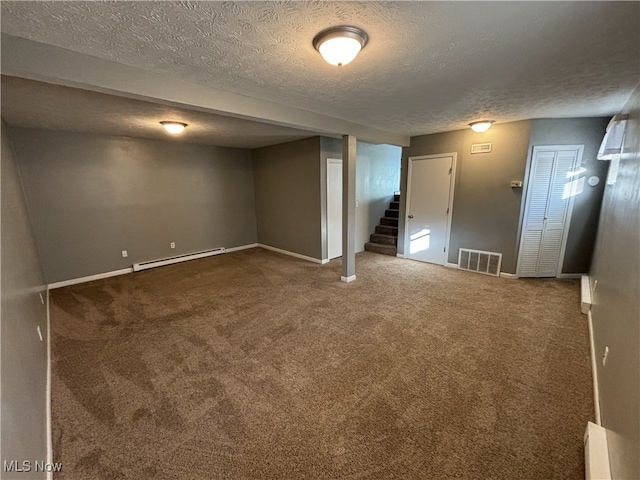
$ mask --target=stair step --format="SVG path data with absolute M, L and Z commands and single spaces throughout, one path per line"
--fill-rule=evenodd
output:
M 394 201 L 395 201 L 399 202 L 400 200 L 400 194 L 394 194 Z
M 385 211 L 385 216 L 387 217 L 394 218 L 398 218 L 399 216 L 399 210 L 393 209 L 388 209 L 386 210 Z
M 396 227 L 398 226 L 398 218 L 396 218 L 382 217 L 380 221 L 380 225 L 386 225 Z
M 395 209 L 399 210 L 400 206 L 400 202 L 398 201 L 394 201 L 390 202 L 390 209 Z
M 398 227 L 386 225 L 379 225 L 375 227 L 375 234 L 391 235 L 397 237 L 398 233 Z
M 365 250 L 368 251 L 387 255 L 396 256 L 397 251 L 397 247 L 392 245 L 381 244 L 372 242 L 366 242 L 365 245 Z
M 370 239 L 371 243 L 390 245 L 397 246 L 397 236 L 392 235 L 380 234 L 375 233 L 370 235 Z

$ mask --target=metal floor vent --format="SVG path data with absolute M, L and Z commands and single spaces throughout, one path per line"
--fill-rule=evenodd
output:
M 490 252 L 461 248 L 459 251 L 458 267 L 461 269 L 480 273 L 499 277 L 502 255 L 501 253 Z

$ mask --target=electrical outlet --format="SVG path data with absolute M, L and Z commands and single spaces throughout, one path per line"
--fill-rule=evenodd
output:
M 608 357 L 609 351 L 608 345 L 607 347 L 606 345 L 605 350 L 603 356 L 602 362 L 603 366 L 606 366 L 606 362 Z
M 175 246 L 175 242 L 170 242 L 170 247 L 171 249 L 175 249 L 176 245 Z
M 123 250 L 122 253 L 122 257 L 124 258 L 128 257 L 128 253 L 127 250 Z

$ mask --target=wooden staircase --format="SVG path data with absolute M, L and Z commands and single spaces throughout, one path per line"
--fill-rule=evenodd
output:
M 393 199 L 390 203 L 389 209 L 385 210 L 385 216 L 381 218 L 380 223 L 375 229 L 375 233 L 371 234 L 370 241 L 365 244 L 365 250 L 372 252 L 394 256 L 396 256 L 397 250 L 399 210 L 400 194 L 395 194 Z

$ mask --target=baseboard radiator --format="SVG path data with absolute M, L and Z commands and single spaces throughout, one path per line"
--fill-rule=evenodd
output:
M 459 248 L 458 268 L 461 269 L 494 276 L 499 276 L 501 264 L 502 254 L 493 252 L 482 251 L 463 248 Z
M 611 476 L 606 431 L 602 426 L 589 422 L 584 436 L 585 454 L 585 480 L 611 480 Z
M 177 256 L 134 264 L 133 267 L 134 272 L 172 264 L 206 257 L 225 253 L 225 247 L 221 247 L 219 248 Z

